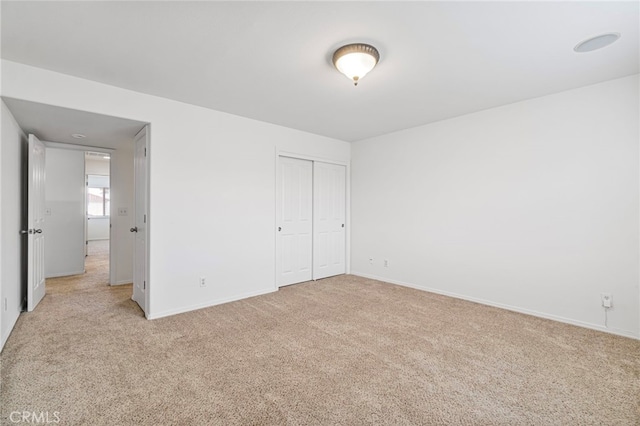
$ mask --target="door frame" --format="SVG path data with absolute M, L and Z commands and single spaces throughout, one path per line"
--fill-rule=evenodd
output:
M 278 184 L 280 180 L 278 171 L 280 163 L 279 161 L 280 157 L 285 157 L 316 162 L 320 162 L 338 165 L 345 166 L 346 179 L 345 182 L 346 186 L 345 191 L 346 198 L 345 205 L 345 225 L 347 228 L 345 235 L 345 263 L 346 275 L 351 273 L 351 199 L 351 184 L 350 161 L 339 160 L 330 158 L 314 156 L 287 151 L 280 150 L 276 148 L 275 153 L 275 162 L 274 175 L 275 179 L 274 196 L 274 224 L 273 228 L 274 236 L 273 244 L 274 250 L 274 289 L 278 291 L 277 263 L 278 255 L 277 250 L 278 246 L 277 242 L 278 234 L 277 211 L 278 207 L 277 198 Z M 315 279 L 312 274 L 313 281 Z
M 53 148 L 89 152 L 93 152 L 107 154 L 112 157 L 116 149 L 103 147 L 99 147 L 88 145 L 80 145 L 67 143 L 47 141 L 42 141 L 47 148 Z M 112 222 L 113 206 L 110 208 L 109 227 L 109 285 L 113 285 L 117 284 L 115 281 L 116 266 L 115 259 L 116 252 L 115 248 L 118 244 L 114 244 L 114 230 L 112 226 Z M 85 158 L 85 171 L 84 173 L 85 179 L 83 188 L 85 197 L 84 208 L 85 236 L 84 234 L 85 247 L 85 267 L 87 250 L 86 244 L 87 240 L 87 209 L 86 196 L 87 189 L 86 156 Z M 113 174 L 113 161 L 111 158 L 110 163 L 110 178 Z M 113 193 L 113 188 L 110 184 L 110 192 Z M 116 188 L 116 193 L 119 192 L 120 188 Z

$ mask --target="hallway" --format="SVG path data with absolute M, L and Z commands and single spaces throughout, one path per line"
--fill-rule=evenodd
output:
M 97 240 L 95 241 L 89 241 L 88 254 L 85 260 L 85 274 L 53 278 L 47 278 L 46 283 L 46 297 L 53 295 L 71 293 L 77 291 L 87 291 L 114 290 L 119 289 L 131 293 L 131 285 L 115 287 L 109 287 L 109 240 Z

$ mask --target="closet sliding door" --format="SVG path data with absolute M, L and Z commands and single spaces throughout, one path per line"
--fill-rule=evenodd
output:
M 346 166 L 281 156 L 278 160 L 276 207 L 277 232 L 276 241 L 276 279 L 278 287 L 346 273 Z
M 313 240 L 313 278 L 318 279 L 346 273 L 346 235 L 345 231 L 346 201 L 346 166 L 318 162 L 314 162 L 314 187 L 313 196 L 314 204 L 313 221 L 314 225 Z
M 278 188 L 276 196 L 277 207 L 276 270 L 278 287 L 311 280 L 312 276 L 313 186 L 313 162 L 281 156 L 279 160 L 277 182 Z

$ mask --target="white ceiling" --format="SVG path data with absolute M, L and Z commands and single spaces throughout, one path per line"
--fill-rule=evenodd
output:
M 3 100 L 13 115 L 21 129 L 28 134 L 32 133 L 42 140 L 98 148 L 118 149 L 123 144 L 132 144 L 135 136 L 146 123 L 120 118 L 91 113 L 4 97 Z M 85 134 L 86 138 L 78 139 L 71 137 L 73 133 Z
M 277 2 L 2 2 L 2 58 L 143 92 L 348 141 L 357 140 L 526 99 L 639 73 L 639 2 Z M 332 51 L 349 42 L 369 42 L 378 48 L 382 57 L 378 66 L 355 87 L 331 66 Z M 573 52 L 574 45 L 589 37 L 611 31 L 622 33 L 621 40 L 603 50 L 580 54 Z

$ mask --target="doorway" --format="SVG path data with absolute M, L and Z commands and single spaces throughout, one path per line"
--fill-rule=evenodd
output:
M 110 244 L 111 214 L 110 158 L 110 153 L 86 151 L 85 156 L 86 210 L 85 233 L 85 270 L 90 269 L 86 267 L 87 262 L 109 270 L 110 266 L 109 261 Z
M 112 210 L 109 216 L 109 255 L 105 264 L 109 264 L 110 273 L 106 282 L 112 286 L 132 284 L 135 261 L 133 250 L 134 235 L 128 230 L 135 225 L 134 212 L 134 139 L 141 129 L 148 128 L 148 123 L 10 98 L 3 97 L 3 101 L 13 116 L 19 128 L 26 134 L 36 135 L 43 141 L 47 149 L 58 154 L 49 156 L 45 162 L 60 169 L 73 170 L 73 182 L 78 182 L 77 189 L 73 190 L 73 207 L 66 192 L 53 193 L 51 198 L 40 202 L 44 224 L 42 236 L 55 255 L 65 254 L 69 248 L 56 245 L 56 232 L 61 236 L 57 240 L 63 244 L 77 241 L 78 246 L 73 245 L 74 259 L 79 258 L 79 266 L 72 265 L 63 269 L 53 256 L 48 256 L 53 265 L 61 270 L 51 272 L 58 277 L 68 276 L 73 273 L 82 275 L 86 260 L 87 236 L 86 193 L 85 152 L 109 153 L 110 166 L 108 196 L 106 189 L 102 191 L 104 208 Z M 74 233 L 79 234 L 79 238 L 71 238 L 65 227 L 54 224 L 54 216 L 62 221 L 69 217 L 68 211 L 78 212 L 79 232 L 75 229 L 76 216 L 73 217 Z M 24 247 L 32 246 L 35 239 L 24 229 Z M 24 277 L 31 276 L 33 271 L 25 263 Z M 22 284 L 26 294 L 29 287 L 25 279 Z M 23 214 L 29 211 L 29 203 L 25 203 Z M 30 179 L 25 172 L 24 183 L 25 187 Z M 79 194 L 79 208 L 75 207 L 77 194 Z M 147 298 L 150 285 L 145 282 Z M 144 194 L 149 189 L 147 184 L 142 189 Z M 60 188 L 70 188 L 61 183 Z M 96 185 L 105 189 L 106 185 Z M 24 258 L 28 257 L 25 249 Z M 145 275 L 148 267 L 146 262 Z M 73 167 L 67 165 L 73 162 Z M 146 216 L 148 222 L 148 210 Z

